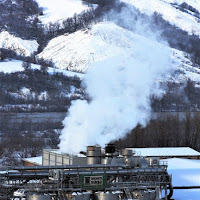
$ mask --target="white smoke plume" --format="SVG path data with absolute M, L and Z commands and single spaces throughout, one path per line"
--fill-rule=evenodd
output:
M 145 126 L 150 118 L 151 113 L 150 98 L 152 95 L 157 96 L 162 96 L 163 92 L 159 86 L 159 81 L 157 81 L 170 72 L 171 68 L 171 62 L 169 49 L 165 46 L 147 39 L 147 38 L 128 32 L 130 41 L 129 40 L 131 50 L 127 52 L 122 51 L 121 53 L 111 57 L 91 67 L 86 74 L 84 81 L 86 86 L 86 90 L 92 100 L 88 103 L 87 101 L 79 100 L 73 102 L 68 115 L 64 121 L 64 128 L 60 137 L 61 141 L 59 145 L 61 151 L 69 153 L 77 153 L 82 150 L 88 145 L 94 145 L 98 144 L 102 146 L 112 141 L 125 136 L 130 131 L 139 124 Z M 108 25 L 112 28 L 117 25 L 113 25 Z

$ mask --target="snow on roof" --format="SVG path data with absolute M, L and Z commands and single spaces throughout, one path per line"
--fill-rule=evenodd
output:
M 200 153 L 189 147 L 163 147 L 161 148 L 128 148 L 132 150 L 137 153 L 136 154 L 144 156 L 200 156 Z
M 40 156 L 38 157 L 24 158 L 23 161 L 31 163 L 38 165 L 42 165 L 42 156 Z

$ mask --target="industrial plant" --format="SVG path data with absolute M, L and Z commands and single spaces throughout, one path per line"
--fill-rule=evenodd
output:
M 171 182 L 171 177 L 167 170 L 167 164 L 161 161 L 156 157 L 145 157 L 136 155 L 132 149 L 124 149 L 118 152 L 113 144 L 109 144 L 103 149 L 99 146 L 88 146 L 86 151 L 82 151 L 77 155 L 71 155 L 59 152 L 59 150 L 44 150 L 42 158 L 42 166 L 20 166 L 7 168 L 0 172 L 0 199 L 16 199 L 39 200 L 131 200 L 169 200 L 173 194 L 173 190 Z

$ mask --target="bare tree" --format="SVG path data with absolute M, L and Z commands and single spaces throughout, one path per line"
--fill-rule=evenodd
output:
M 26 71 L 31 69 L 31 64 L 27 62 L 23 62 L 22 65 L 22 66 L 24 69 Z

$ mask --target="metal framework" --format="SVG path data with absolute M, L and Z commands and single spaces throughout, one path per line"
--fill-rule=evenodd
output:
M 65 194 L 73 192 L 82 192 L 87 190 L 98 191 L 121 191 L 122 195 L 127 199 L 131 197 L 133 191 L 152 189 L 155 190 L 159 188 L 159 190 L 165 190 L 165 195 L 168 187 L 171 183 L 171 176 L 167 172 L 167 166 L 165 165 L 154 166 L 146 168 L 132 167 L 128 167 L 125 165 L 111 165 L 113 164 L 106 165 L 98 164 L 96 165 L 84 165 L 80 166 L 76 165 L 56 166 L 52 166 L 28 167 L 18 167 L 8 168 L 0 174 L 0 199 L 11 199 L 13 195 L 13 191 L 17 189 L 22 188 L 27 192 L 35 192 L 48 193 L 53 195 L 51 196 L 56 196 L 56 199 L 65 199 Z M 164 198 L 167 199 L 167 194 Z

